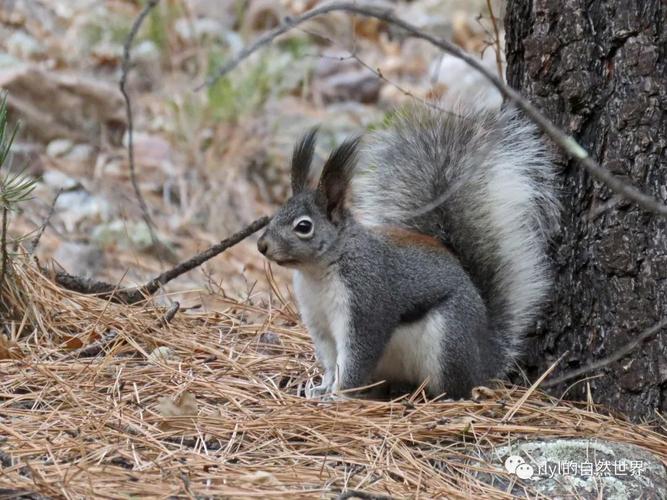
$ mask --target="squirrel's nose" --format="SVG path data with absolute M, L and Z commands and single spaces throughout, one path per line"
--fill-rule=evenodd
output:
M 264 255 L 265 255 L 268 249 L 268 244 L 264 238 L 264 236 L 263 236 L 261 237 L 260 237 L 257 243 L 257 247 L 260 252 Z

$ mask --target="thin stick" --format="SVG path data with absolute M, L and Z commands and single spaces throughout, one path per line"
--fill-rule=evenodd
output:
M 351 489 L 340 493 L 336 498 L 336 500 L 361 499 L 359 500 L 390 500 L 393 498 L 387 496 L 370 493 L 358 490 L 351 490 Z
M 667 326 L 667 318 L 657 324 L 645 330 L 632 340 L 609 356 L 606 357 L 591 364 L 564 374 L 543 384 L 545 388 L 556 386 L 566 381 L 594 371 L 599 370 L 624 357 L 641 345 L 644 341 L 662 329 Z
M 96 356 L 104 350 L 110 344 L 115 340 L 119 333 L 117 330 L 111 329 L 109 331 L 102 335 L 102 337 L 96 341 L 60 359 L 60 361 L 64 361 L 75 358 L 93 357 Z
M 61 187 L 56 194 L 50 206 L 49 211 L 44 221 L 40 227 L 34 239 L 32 240 L 28 254 L 30 256 L 32 256 L 36 250 L 40 240 L 46 228 L 49 224 L 51 219 L 54 214 L 57 201 L 61 194 L 63 190 Z
M 500 37 L 495 15 L 494 14 L 492 6 L 492 0 L 487 0 L 487 6 L 494 32 L 494 43 L 495 47 L 494 49 L 496 57 L 496 64 L 498 73 L 498 77 L 503 80 L 502 60 L 501 56 Z
M 413 36 L 427 41 L 449 54 L 463 61 L 479 72 L 497 88 L 504 98 L 513 102 L 547 135 L 571 157 L 577 160 L 587 172 L 614 192 L 634 202 L 643 209 L 667 217 L 667 206 L 622 180 L 609 171 L 601 167 L 575 139 L 561 130 L 517 91 L 508 86 L 476 58 L 462 50 L 451 42 L 420 31 L 417 27 L 396 17 L 391 9 L 348 2 L 334 2 L 310 10 L 299 16 L 285 18 L 284 23 L 261 36 L 221 67 L 217 73 L 198 86 L 196 90 L 212 85 L 257 50 L 269 44 L 277 37 L 289 31 L 295 27 L 313 18 L 336 11 L 345 11 L 381 20 L 399 27 Z
M 126 116 L 127 120 L 128 144 L 128 158 L 131 183 L 141 210 L 144 221 L 148 227 L 152 242 L 157 246 L 158 240 L 154 232 L 155 225 L 149 213 L 148 207 L 140 190 L 136 176 L 136 170 L 134 156 L 133 129 L 133 116 L 131 102 L 129 95 L 126 88 L 127 77 L 130 70 L 130 55 L 131 47 L 138 32 L 144 20 L 152 9 L 159 3 L 159 0 L 149 0 L 134 22 L 123 47 L 123 55 L 121 67 L 121 77 L 119 83 L 119 87 L 125 101 Z
M 568 351 L 565 351 L 531 386 L 517 402 L 508 411 L 503 418 L 502 421 L 505 422 L 509 421 L 529 398 L 542 382 L 556 367 L 568 353 Z
M 176 300 L 170 307 L 169 309 L 162 318 L 161 317 L 159 322 L 161 326 L 167 326 L 175 316 L 180 308 L 180 303 Z
M 163 285 L 199 266 L 266 226 L 270 219 L 266 217 L 262 217 L 226 239 L 202 252 L 164 272 L 139 287 L 116 290 L 115 286 L 107 283 L 71 275 L 60 271 L 55 274 L 55 281 L 64 288 L 84 294 L 94 294 L 114 302 L 129 304 L 134 304 L 143 301 L 154 294 Z

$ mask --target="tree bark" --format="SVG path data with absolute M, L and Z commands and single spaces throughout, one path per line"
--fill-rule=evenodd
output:
M 667 199 L 667 6 L 662 0 L 508 0 L 506 16 L 507 83 L 521 91 L 558 125 L 574 136 L 603 166 L 665 203 Z M 553 376 L 584 366 L 609 355 L 667 315 L 667 220 L 647 213 L 627 202 L 614 203 L 610 191 L 592 179 L 572 162 L 561 157 L 562 223 L 553 248 L 556 276 L 552 304 L 528 345 L 528 374 L 534 376 L 545 369 L 563 352 L 570 351 Z M 664 328 L 629 355 L 588 376 L 599 376 L 577 384 L 567 392 L 566 398 L 586 398 L 590 391 L 593 401 L 607 405 L 636 419 L 653 417 L 667 410 L 667 333 Z M 551 389 L 559 397 L 576 379 Z

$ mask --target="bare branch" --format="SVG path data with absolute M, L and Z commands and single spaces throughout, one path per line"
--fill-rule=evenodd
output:
M 415 26 L 396 17 L 391 9 L 376 6 L 359 4 L 354 2 L 334 2 L 310 10 L 299 16 L 286 18 L 281 25 L 262 35 L 220 68 L 216 74 L 197 87 L 196 90 L 212 85 L 257 50 L 271 43 L 274 39 L 301 24 L 316 17 L 336 11 L 344 11 L 378 19 L 399 27 L 414 37 L 425 40 L 449 54 L 462 60 L 482 74 L 500 91 L 504 98 L 516 104 L 535 124 L 570 156 L 578 161 L 588 173 L 608 187 L 614 192 L 632 201 L 647 211 L 667 216 L 667 206 L 622 180 L 609 171 L 601 167 L 575 139 L 561 130 L 518 92 L 507 85 L 477 59 L 449 41 L 421 31 Z
M 31 243 L 28 255 L 33 255 L 36 250 L 40 240 L 46 228 L 49 224 L 52 217 L 55 211 L 55 207 L 58 199 L 63 191 L 61 187 L 56 194 L 50 206 L 49 211 L 44 221 L 40 227 L 36 235 L 33 239 Z
M 501 52 L 500 41 L 500 37 L 498 28 L 496 18 L 493 11 L 492 4 L 492 0 L 487 0 L 487 7 L 492 24 L 494 32 L 494 48 L 496 59 L 496 64 L 498 73 L 498 77 L 503 81 L 503 74 Z
M 589 365 L 583 367 L 566 373 L 557 378 L 548 381 L 542 384 L 543 388 L 553 387 L 571 379 L 576 378 L 588 373 L 599 370 L 621 359 L 637 348 L 647 339 L 667 326 L 667 319 L 663 319 L 661 322 L 645 330 L 632 340 L 610 355 Z
M 63 272 L 57 272 L 54 277 L 56 282 L 66 289 L 85 294 L 94 294 L 104 299 L 119 303 L 134 304 L 145 300 L 157 292 L 161 286 L 199 266 L 266 226 L 270 219 L 266 217 L 262 217 L 226 239 L 202 252 L 164 272 L 139 287 L 118 290 L 116 286 L 103 282 L 71 275 Z
M 128 93 L 126 87 L 127 80 L 130 69 L 130 55 L 131 47 L 138 32 L 143 22 L 151 10 L 158 4 L 160 0 L 149 0 L 143 9 L 136 18 L 126 39 L 123 48 L 123 55 L 121 67 L 121 77 L 119 83 L 119 87 L 125 101 L 127 123 L 128 143 L 128 158 L 131 184 L 133 188 L 142 213 L 142 217 L 148 228 L 153 244 L 158 247 L 161 247 L 154 230 L 155 225 L 150 215 L 149 211 L 138 184 L 134 157 L 133 128 L 133 117 L 131 101 Z

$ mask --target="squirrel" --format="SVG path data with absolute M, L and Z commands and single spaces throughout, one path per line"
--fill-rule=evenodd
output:
M 321 386 L 311 387 L 306 396 L 335 395 L 382 381 L 391 386 L 419 386 L 423 384 L 430 397 L 469 398 L 472 389 L 509 373 L 522 351 L 522 340 L 537 315 L 551 282 L 546 252 L 549 236 L 558 223 L 559 206 L 556 194 L 552 158 L 534 127 L 510 107 L 492 111 L 461 110 L 454 114 L 415 105 L 397 113 L 386 128 L 344 141 L 326 160 L 316 189 L 307 186 L 318 130 L 312 129 L 295 145 L 291 163 L 292 197 L 278 210 L 257 242 L 259 251 L 275 263 L 294 269 L 294 290 L 301 316 L 314 342 L 317 358 L 324 370 Z

